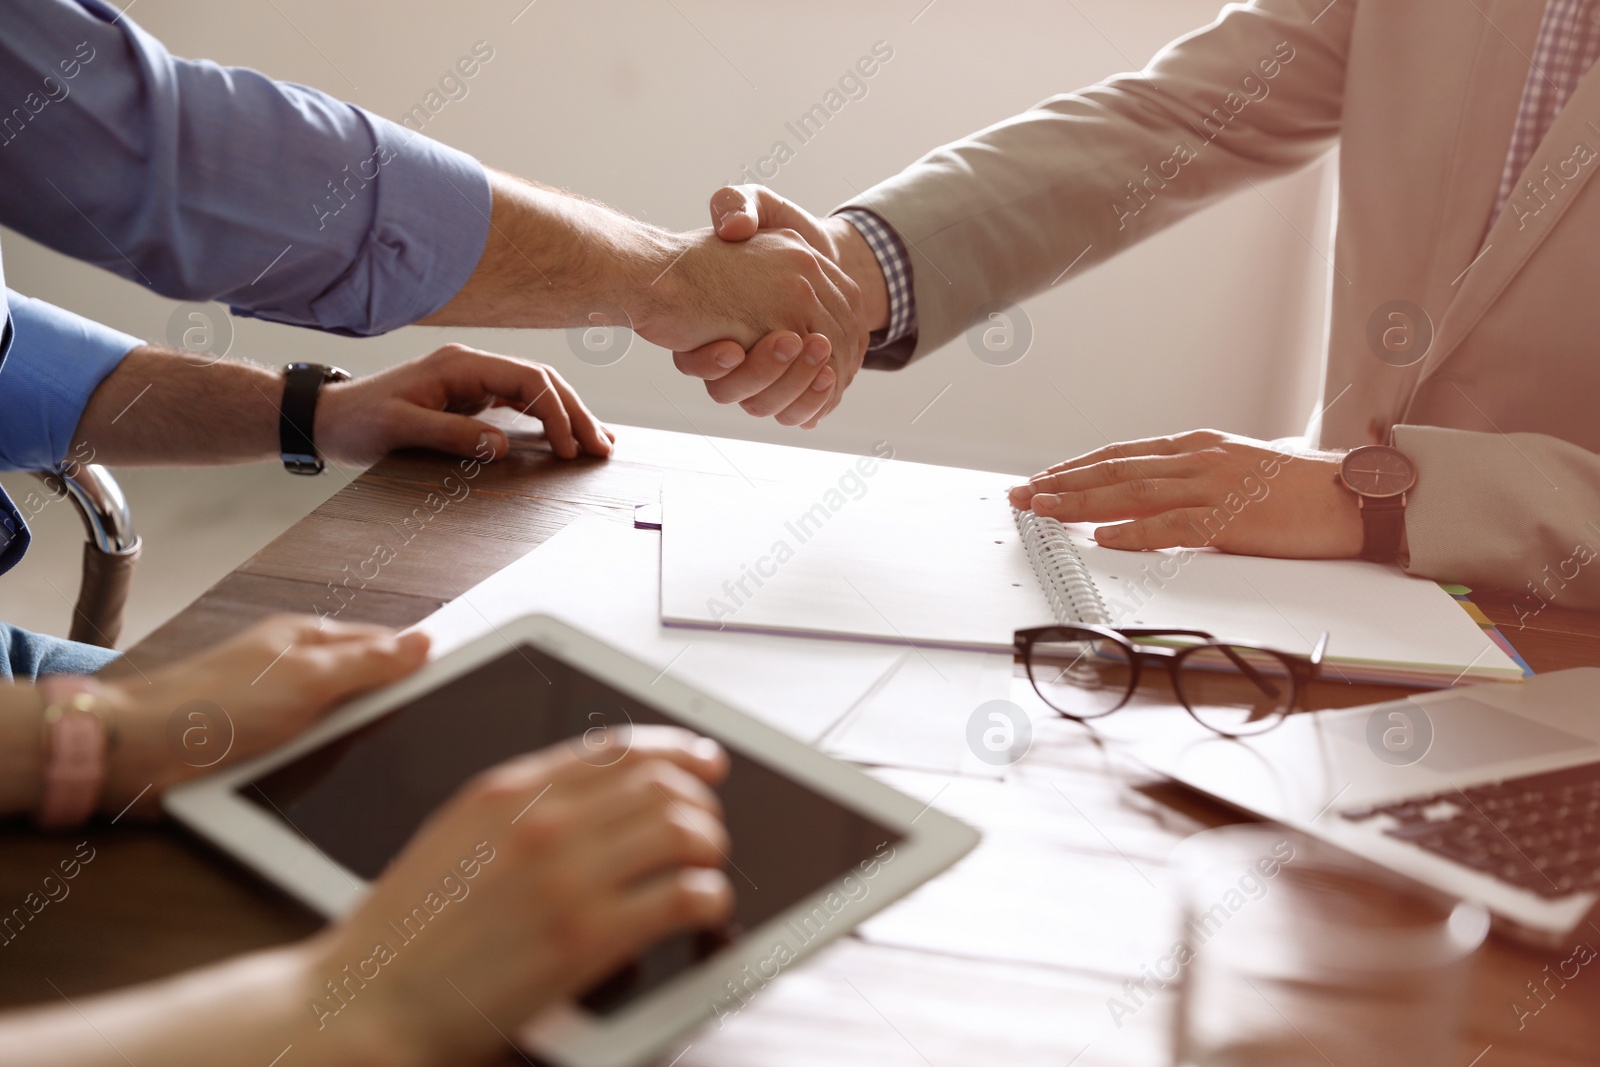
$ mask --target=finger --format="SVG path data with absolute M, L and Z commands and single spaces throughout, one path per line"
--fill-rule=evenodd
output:
M 661 759 L 669 761 L 693 774 L 704 782 L 714 785 L 722 781 L 729 771 L 728 753 L 716 741 L 680 727 L 640 725 L 630 728 L 625 762 Z
M 465 457 L 494 458 L 504 455 L 509 449 L 509 442 L 501 429 L 470 416 L 408 405 L 400 420 L 399 433 L 409 447 L 431 448 L 444 453 Z
M 1036 477 L 1116 458 L 1147 456 L 1174 455 L 1210 448 L 1222 442 L 1225 436 L 1217 431 L 1203 429 L 1179 434 L 1110 444 L 1045 469 Z
M 829 347 L 823 338 L 815 337 L 804 345 L 801 357 L 790 364 L 785 374 L 776 382 L 761 392 L 741 403 L 741 407 L 749 414 L 761 418 L 776 415 L 804 396 L 824 370 L 829 373 L 831 385 L 832 372 L 827 366 Z
M 1209 521 L 1215 524 L 1214 510 L 1203 508 L 1187 508 L 1165 512 L 1159 515 L 1116 525 L 1099 527 L 1095 532 L 1096 541 L 1107 547 L 1132 550 L 1144 550 L 1179 547 L 1201 548 L 1211 545 L 1216 535 L 1205 525 Z
M 540 406 L 552 411 L 558 402 L 567 424 L 569 439 L 574 438 L 583 451 L 592 456 L 603 457 L 611 455 L 614 436 L 583 402 L 573 387 L 553 368 L 544 367 L 558 400 L 552 400 L 545 396 L 536 397 L 532 407 L 533 413 L 544 420 Z M 545 420 L 546 434 L 550 434 L 550 422 Z M 557 453 L 570 458 L 565 453 Z
M 688 352 L 675 352 L 673 357 L 676 368 L 685 375 L 710 381 L 720 380 L 744 362 L 746 354 L 742 346 L 732 340 L 719 340 Z
M 369 690 L 409 675 L 425 662 L 430 642 L 426 634 L 418 630 L 402 634 L 392 634 L 360 641 L 348 641 L 306 648 L 294 655 L 300 664 L 320 685 L 322 698 L 331 704 L 351 695 Z
M 586 818 L 599 834 L 605 835 L 652 813 L 658 814 L 667 807 L 673 805 L 700 810 L 720 819 L 722 815 L 722 802 L 713 789 L 698 776 L 667 760 L 654 759 L 634 766 L 619 777 L 610 777 L 602 787 L 590 795 L 585 813 Z
M 786 198 L 761 185 L 727 186 L 713 194 L 710 204 L 713 228 L 722 239 L 733 241 L 746 240 L 762 229 L 792 229 L 814 249 L 828 253 L 832 244 L 821 224 L 812 214 Z
M 1034 476 L 1028 484 L 1015 487 L 1010 491 L 1012 503 L 1019 508 L 1029 507 L 1034 496 L 1041 494 L 1062 494 L 1109 486 L 1140 479 L 1175 478 L 1192 476 L 1201 465 L 1192 452 L 1174 456 L 1150 456 L 1106 459 L 1092 464 Z
M 831 366 L 822 366 L 804 393 L 776 416 L 776 421 L 783 425 L 814 428 L 832 399 L 837 378 Z
M 597 839 L 597 847 L 588 852 L 587 857 L 594 881 L 607 886 L 625 886 L 672 868 L 691 866 L 717 868 L 725 862 L 730 846 L 727 832 L 720 818 L 703 808 L 674 800 L 638 810 L 631 819 L 610 825 Z
M 674 932 L 689 929 L 714 929 L 724 925 L 730 916 L 734 905 L 734 890 L 727 877 L 720 869 L 691 868 L 659 875 L 617 898 L 609 926 L 614 940 L 608 947 L 621 952 L 651 944 Z
M 393 632 L 391 628 L 373 624 L 343 622 L 330 618 L 311 615 L 279 614 L 264 619 L 232 640 L 240 642 L 258 642 L 275 650 L 288 646 L 312 645 L 344 640 L 373 638 Z
M 818 413 L 805 425 L 805 429 L 814 429 L 821 421 L 840 405 L 845 393 L 861 369 L 870 339 L 864 336 L 859 356 L 852 362 L 843 362 L 836 360 L 831 364 L 836 374 L 835 385 L 827 401 Z
M 730 241 L 743 241 L 753 236 L 760 227 L 758 204 L 752 188 L 744 186 L 727 186 L 716 191 L 709 200 L 713 228 L 722 239 Z
M 1031 480 L 1115 459 L 1176 455 L 1189 450 L 1176 444 L 1176 438 L 1164 437 L 1113 443 L 1051 466 L 1032 476 Z
M 1147 517 L 1178 508 L 1195 507 L 1205 503 L 1205 488 L 1193 479 L 1136 479 L 1115 485 L 1062 494 L 1038 494 L 1031 499 L 1031 508 L 1036 514 L 1063 522 L 1110 522 Z
M 554 368 L 458 345 L 447 347 L 443 384 L 451 396 L 498 398 L 499 402 L 540 419 L 553 451 L 562 458 L 574 458 L 583 449 L 597 455 L 609 455 L 611 443 L 601 424 Z M 503 434 L 495 430 L 490 442 L 497 448 L 490 458 L 502 457 L 509 446 Z
M 868 340 L 868 332 L 861 328 L 861 297 L 859 288 L 838 266 L 825 256 L 818 254 L 812 256 L 821 281 L 814 277 L 808 278 L 827 318 L 810 324 L 812 331 L 826 333 L 832 345 L 832 356 L 837 361 L 857 361 L 863 356 Z
M 782 378 L 805 349 L 807 343 L 797 334 L 783 329 L 768 334 L 759 340 L 746 356 L 741 366 L 721 379 L 707 383 L 707 392 L 715 402 L 724 404 L 741 402 L 756 395 Z
M 606 790 L 639 762 L 664 759 L 711 785 L 721 781 L 728 772 L 728 758 L 720 744 L 679 727 L 653 726 L 629 727 L 614 731 L 621 739 L 604 744 L 592 743 L 592 739 L 576 738 L 506 761 L 487 773 L 498 788 L 517 794 L 519 807 L 548 786 L 565 789 Z M 613 745 L 625 754 L 620 758 L 594 762 L 591 754 Z
M 619 965 L 668 935 L 684 930 L 711 930 L 723 927 L 731 916 L 735 900 L 733 889 L 723 872 L 704 868 L 692 868 L 666 873 L 603 902 L 592 926 L 598 937 L 588 946 L 571 977 L 570 988 L 575 994 L 615 971 Z

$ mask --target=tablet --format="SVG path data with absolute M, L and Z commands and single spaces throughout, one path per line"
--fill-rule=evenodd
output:
M 728 751 L 731 772 L 718 788 L 731 841 L 726 870 L 737 899 L 727 936 L 679 935 L 650 946 L 629 966 L 580 997 L 542 1012 L 518 1034 L 526 1050 L 569 1067 L 628 1067 L 669 1051 L 674 1040 L 712 1016 L 723 1021 L 744 1008 L 787 968 L 949 866 L 977 844 L 978 832 L 557 619 L 529 615 L 432 662 L 408 679 L 345 706 L 293 742 L 256 759 L 168 792 L 163 803 L 175 818 L 320 913 L 334 918 L 351 910 L 428 814 L 477 772 L 514 756 L 564 741 L 582 746 L 586 732 L 602 726 L 674 724 L 717 739 Z M 621 753 L 585 745 L 591 759 L 619 759 Z

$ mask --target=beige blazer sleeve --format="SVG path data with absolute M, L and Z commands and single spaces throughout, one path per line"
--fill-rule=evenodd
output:
M 1049 286 L 1075 261 L 1080 271 L 1252 181 L 1279 175 L 1311 162 L 1331 146 L 1339 132 L 1345 58 L 1355 4 L 1322 0 L 1260 0 L 1226 8 L 1215 23 L 1169 45 L 1139 74 L 1121 75 L 1085 90 L 1050 98 L 1029 111 L 940 148 L 843 206 L 871 209 L 890 223 L 905 242 L 912 264 L 918 331 L 876 365 L 898 365 L 939 347 L 962 333 L 989 305 L 1014 303 Z
M 1559 438 L 1535 433 L 1496 434 L 1430 426 L 1402 425 L 1395 427 L 1396 446 L 1413 458 L 1418 468 L 1418 482 L 1407 503 L 1408 571 L 1421 576 L 1476 586 L 1493 586 L 1518 594 L 1513 606 L 1524 620 L 1550 604 L 1583 609 L 1600 608 L 1600 526 L 1600 456 Z

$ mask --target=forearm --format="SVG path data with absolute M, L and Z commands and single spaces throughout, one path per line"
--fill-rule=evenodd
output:
M 95 997 L 73 998 L 72 1002 L 0 1016 L 0 1061 L 18 1067 L 124 1067 L 128 1063 L 184 1067 L 263 1067 L 276 1062 L 292 1046 L 287 1062 L 312 1067 L 352 1064 L 375 1067 L 406 1062 L 396 1038 L 356 1012 L 344 1013 L 320 1029 L 313 1004 L 332 995 L 319 986 L 310 959 L 314 941 L 284 949 L 254 954 L 162 981 Z
M 1339 131 L 1345 51 L 1353 6 L 1291 0 L 1259 0 L 1256 4 L 1227 8 L 1214 24 L 1167 47 L 1142 71 L 1044 101 L 1028 111 L 940 148 L 841 207 L 868 209 L 888 221 L 908 247 L 914 272 L 920 354 L 956 338 L 987 305 L 1015 303 L 1126 249 L 1228 193 L 1310 162 L 1326 151 Z
M 284 384 L 278 371 L 240 361 L 197 362 L 191 354 L 148 345 L 135 349 L 97 386 L 83 412 L 74 435 L 73 456 L 91 456 L 95 462 L 128 465 L 200 465 L 262 461 L 278 455 L 278 406 Z
M 612 324 L 630 326 L 647 318 L 659 299 L 653 285 L 686 247 L 676 236 L 597 203 L 491 170 L 492 222 L 482 257 L 464 286 L 439 311 L 420 321 L 424 325 L 547 328 Z
M 1527 617 L 1552 604 L 1573 608 L 1600 609 L 1600 456 L 1548 435 L 1478 433 L 1444 427 L 1396 426 L 1394 443 L 1417 463 L 1418 480 L 1407 507 L 1408 570 L 1424 577 L 1503 589 L 1515 594 L 1518 617 Z

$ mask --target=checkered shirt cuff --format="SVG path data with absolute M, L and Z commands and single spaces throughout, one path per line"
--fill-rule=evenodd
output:
M 916 312 L 912 284 L 911 264 L 900 237 L 892 227 L 875 213 L 863 209 L 849 208 L 836 212 L 858 230 L 871 248 L 886 282 L 889 310 L 889 321 L 886 329 L 872 332 L 868 351 L 887 346 L 913 333 L 916 328 Z

